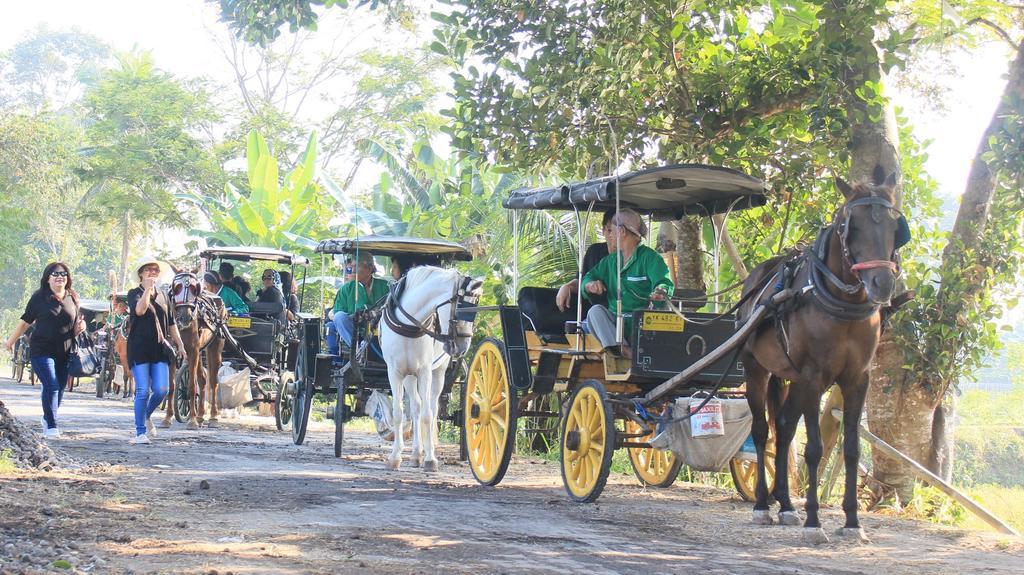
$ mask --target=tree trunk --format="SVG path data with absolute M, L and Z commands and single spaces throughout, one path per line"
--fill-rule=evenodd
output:
M 947 482 L 951 482 L 954 457 L 955 419 L 956 400 L 955 396 L 949 396 L 938 405 L 933 413 L 931 436 L 931 447 L 927 464 L 928 469 Z
M 120 285 L 128 285 L 127 273 L 130 242 L 130 231 L 131 217 L 129 211 L 125 211 L 122 222 L 122 244 L 121 251 L 120 274 Z
M 689 218 L 685 217 L 672 223 L 676 230 L 677 238 L 675 246 L 675 252 L 677 260 L 677 276 L 674 280 L 677 288 L 692 289 L 706 291 L 707 286 L 704 280 L 703 267 L 703 250 L 702 223 L 699 218 Z

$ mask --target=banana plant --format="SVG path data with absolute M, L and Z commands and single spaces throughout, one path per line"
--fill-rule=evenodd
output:
M 205 215 L 213 230 L 191 230 L 193 234 L 207 239 L 207 243 L 223 245 L 241 245 L 271 247 L 293 251 L 306 251 L 328 233 L 328 222 L 334 202 L 333 195 L 320 194 L 320 185 L 317 181 L 316 159 L 317 137 L 312 133 L 305 149 L 292 170 L 280 179 L 278 161 L 270 151 L 263 136 L 252 130 L 247 137 L 247 190 L 240 190 L 230 183 L 225 184 L 223 197 L 193 193 L 179 195 L 178 198 L 195 204 Z

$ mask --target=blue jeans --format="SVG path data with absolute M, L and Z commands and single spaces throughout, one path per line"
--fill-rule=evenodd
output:
M 41 394 L 41 401 L 45 420 L 48 428 L 52 429 L 57 427 L 56 418 L 56 413 L 61 402 L 68 377 L 68 361 L 57 362 L 54 357 L 33 357 L 30 361 L 34 373 L 39 377 L 42 389 Z
M 333 321 L 328 321 L 326 324 L 326 340 L 328 351 L 331 355 L 340 355 L 340 342 L 336 326 Z
M 342 340 L 351 348 L 354 338 L 355 328 L 353 318 L 348 314 L 337 310 L 334 314 L 334 319 L 328 325 L 328 350 L 334 355 L 340 355 L 340 341 Z M 377 341 L 371 340 L 370 344 L 370 348 L 377 356 L 382 357 Z M 333 325 L 337 333 L 335 343 L 332 351 L 330 327 Z
M 151 415 L 159 406 L 168 392 L 169 378 L 169 365 L 164 362 L 135 364 L 131 369 L 136 382 L 136 393 L 134 403 L 134 409 L 136 433 L 140 436 L 146 433 L 146 423 Z

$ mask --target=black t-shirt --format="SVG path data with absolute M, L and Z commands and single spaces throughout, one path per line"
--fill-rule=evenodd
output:
M 165 338 L 170 338 L 169 332 L 170 326 L 175 325 L 174 314 L 168 312 L 167 307 L 169 303 L 166 296 L 153 297 L 150 302 L 149 309 L 145 315 L 140 316 L 135 313 L 136 307 L 143 293 L 143 287 L 138 287 L 129 291 L 127 296 L 130 315 L 130 330 L 127 341 L 129 367 L 133 367 L 138 364 L 167 362 L 162 345 L 158 340 L 158 334 L 155 321 L 158 317 Z
M 286 309 L 294 314 L 298 314 L 300 310 L 298 297 L 293 293 L 287 295 L 286 302 Z
M 609 255 L 608 247 L 606 242 L 601 242 L 590 245 L 584 255 L 581 273 L 581 277 L 585 275 L 605 257 Z M 591 304 L 608 305 L 606 294 L 587 294 Z M 581 284 L 580 289 L 584 289 Z M 588 298 L 584 298 L 585 303 Z
M 283 295 L 279 289 L 275 286 L 271 286 L 260 290 L 256 294 L 258 302 L 271 303 L 280 303 L 284 305 Z
M 64 362 L 69 356 L 74 337 L 73 327 L 78 314 L 78 307 L 70 293 L 66 293 L 63 301 L 59 301 L 50 291 L 39 290 L 32 295 L 20 319 L 35 326 L 30 337 L 30 358 L 51 357 Z

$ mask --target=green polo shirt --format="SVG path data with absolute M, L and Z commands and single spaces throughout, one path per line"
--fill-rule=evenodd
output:
M 368 308 L 384 297 L 389 293 L 389 283 L 382 278 L 373 277 L 368 295 L 364 286 L 356 280 L 349 281 L 340 288 L 334 301 L 333 312 L 341 311 L 351 315 L 359 310 Z
M 233 289 L 223 284 L 217 294 L 221 299 L 225 307 L 231 315 L 245 314 L 249 313 L 249 307 Z
M 662 257 L 653 249 L 644 245 L 639 245 L 628 261 L 623 262 L 621 277 L 623 286 L 621 310 L 626 313 L 646 307 L 651 293 L 659 286 L 664 288 L 669 296 L 674 292 L 674 284 L 667 265 Z M 607 288 L 608 308 L 614 313 L 621 313 L 618 298 L 619 277 L 616 273 L 616 254 L 612 253 L 602 259 L 583 277 L 581 285 L 584 289 L 584 295 L 589 299 L 593 295 L 585 291 L 585 287 L 590 281 L 601 280 Z M 625 322 L 626 334 L 631 333 L 632 318 L 627 316 Z

